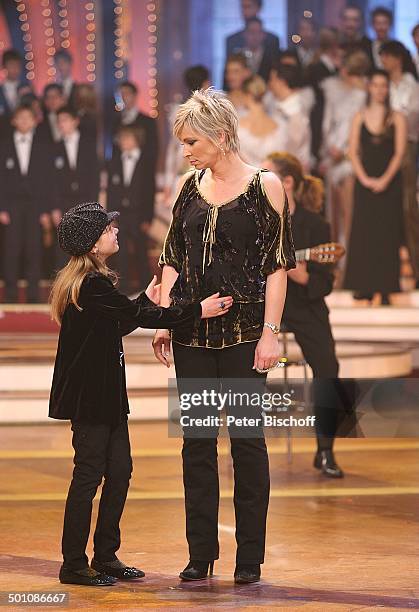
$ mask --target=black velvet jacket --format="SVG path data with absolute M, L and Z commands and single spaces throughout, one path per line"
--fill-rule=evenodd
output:
M 73 304 L 67 306 L 62 321 L 54 370 L 49 407 L 49 417 L 57 419 L 68 419 L 99 424 L 118 424 L 129 412 L 126 387 L 124 355 L 121 337 L 129 333 L 139 326 L 146 328 L 173 328 L 191 325 L 202 316 L 200 303 L 167 308 L 157 307 L 143 292 L 135 300 L 131 300 L 117 290 L 109 279 L 102 274 L 92 273 L 85 278 L 80 291 L 79 304 L 83 310 L 79 311 Z

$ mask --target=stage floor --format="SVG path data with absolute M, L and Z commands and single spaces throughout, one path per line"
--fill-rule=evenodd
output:
M 235 552 L 234 517 L 231 495 L 232 473 L 228 442 L 220 439 L 221 498 L 219 524 L 221 553 L 213 579 L 199 583 L 181 583 L 176 576 L 187 563 L 187 550 L 184 537 L 184 517 L 179 439 L 168 439 L 165 423 L 141 423 L 131 424 L 131 439 L 134 458 L 134 474 L 122 524 L 123 542 L 119 558 L 146 570 L 146 579 L 133 583 L 119 583 L 114 587 L 99 589 L 60 585 L 57 579 L 60 563 L 60 540 L 64 502 L 72 468 L 69 425 L 65 424 L 42 426 L 0 426 L 0 523 L 1 527 L 0 592 L 22 591 L 69 592 L 71 609 L 124 610 L 270 610 L 303 609 L 308 611 L 403 610 L 419 609 L 418 555 L 419 483 L 419 439 L 383 439 L 337 440 L 336 455 L 347 476 L 341 481 L 327 480 L 311 467 L 315 441 L 307 439 L 295 439 L 292 464 L 287 463 L 284 440 L 269 440 L 272 487 L 268 527 L 266 561 L 263 567 L 263 579 L 259 584 L 234 586 L 232 579 Z

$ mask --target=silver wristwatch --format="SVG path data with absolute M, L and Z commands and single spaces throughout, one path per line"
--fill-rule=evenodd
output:
M 280 333 L 280 326 L 278 326 L 272 323 L 266 322 L 264 322 L 264 327 L 266 327 L 270 328 L 273 333 L 277 335 L 278 334 Z

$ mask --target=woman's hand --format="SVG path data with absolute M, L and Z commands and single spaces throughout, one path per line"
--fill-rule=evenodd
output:
M 297 262 L 296 267 L 297 268 L 287 271 L 288 277 L 295 282 L 302 285 L 307 285 L 309 280 L 309 274 L 307 270 L 307 262 Z
M 388 185 L 388 181 L 382 177 L 378 177 L 378 178 L 371 179 L 371 187 L 370 187 L 374 194 L 375 193 L 381 193 L 387 189 Z
M 253 369 L 266 370 L 275 365 L 281 357 L 280 348 L 277 336 L 268 328 L 264 328 L 262 335 L 256 346 Z
M 373 177 L 366 176 L 359 179 L 361 184 L 366 188 L 372 190 L 374 179 Z
M 219 297 L 219 292 L 210 296 L 201 302 L 202 312 L 202 318 L 210 318 L 226 314 L 233 303 L 233 299 L 231 296 L 223 297 Z
M 152 344 L 155 356 L 161 363 L 167 367 L 170 367 L 171 364 L 169 359 L 170 353 L 171 341 L 169 331 L 161 329 L 156 331 Z
M 0 211 L 0 224 L 5 225 L 9 225 L 10 223 L 10 216 L 8 212 L 6 211 Z
M 155 275 L 154 275 L 152 280 L 148 286 L 145 291 L 145 293 L 147 296 L 154 304 L 159 305 L 160 303 L 160 294 L 161 286 L 160 284 L 156 285 L 157 280 L 157 276 Z

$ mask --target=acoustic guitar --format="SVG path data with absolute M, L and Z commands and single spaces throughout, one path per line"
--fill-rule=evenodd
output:
M 304 249 L 300 249 L 295 252 L 297 262 L 308 261 L 313 261 L 318 263 L 327 264 L 335 263 L 341 259 L 345 253 L 345 249 L 341 244 L 333 242 L 317 245 L 317 246 Z

